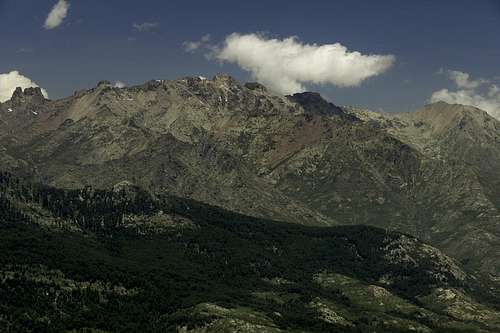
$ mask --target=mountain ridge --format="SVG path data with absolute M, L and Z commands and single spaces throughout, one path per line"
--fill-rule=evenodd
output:
M 497 171 L 500 163 L 499 121 L 471 108 L 437 103 L 413 114 L 385 116 L 333 105 L 314 93 L 304 93 L 286 97 L 274 95 L 261 85 L 253 84 L 242 85 L 228 75 L 217 75 L 212 80 L 195 77 L 170 81 L 154 80 L 130 88 L 116 88 L 105 82 L 94 88 L 57 101 L 46 101 L 33 110 L 31 105 L 16 111 L 26 111 L 17 123 L 12 118 L 17 112 L 6 112 L 10 102 L 0 104 L 0 136 L 3 140 L 0 167 L 20 175 L 29 176 L 58 187 L 75 188 L 85 186 L 108 187 L 125 180 L 155 192 L 165 192 L 219 206 L 250 215 L 300 223 L 305 220 L 318 225 L 347 224 L 368 224 L 409 233 L 433 244 L 484 271 L 499 275 L 500 242 L 498 226 L 500 203 L 500 176 Z M 13 134 L 11 128 L 23 128 Z

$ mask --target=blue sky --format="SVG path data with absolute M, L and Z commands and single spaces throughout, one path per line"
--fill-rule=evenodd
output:
M 446 70 L 455 70 L 470 74 L 470 79 L 497 82 L 500 75 L 500 0 L 459 0 L 421 1 L 373 0 L 275 1 L 196 1 L 68 0 L 70 6 L 68 15 L 58 27 L 50 30 L 44 29 L 44 23 L 56 0 L 0 0 L 0 30 L 2 44 L 0 54 L 0 74 L 16 70 L 47 90 L 51 98 L 67 96 L 79 89 L 93 87 L 98 80 L 122 81 L 130 85 L 141 83 L 150 79 L 172 79 L 188 75 L 201 75 L 209 77 L 219 72 L 229 73 L 241 81 L 252 80 L 251 75 L 235 63 L 210 60 L 205 57 L 206 50 L 190 53 L 184 51 L 184 41 L 195 41 L 210 33 L 212 45 L 220 45 L 228 35 L 236 32 L 242 34 L 258 33 L 268 39 L 282 39 L 297 35 L 300 43 L 317 45 L 340 43 L 351 51 L 358 51 L 365 55 L 393 55 L 396 59 L 391 67 L 379 75 L 368 78 L 355 87 L 339 87 L 334 84 L 304 83 L 308 90 L 318 91 L 337 104 L 355 105 L 388 111 L 410 111 L 426 103 L 433 93 L 441 89 L 458 89 Z M 158 24 L 147 31 L 137 31 L 132 25 L 146 22 Z

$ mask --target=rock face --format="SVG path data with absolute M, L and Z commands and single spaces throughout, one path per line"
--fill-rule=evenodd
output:
M 447 104 L 442 102 L 426 106 L 414 113 L 397 115 L 388 121 L 393 124 L 387 124 L 387 120 L 375 120 L 387 132 L 410 146 L 420 154 L 420 173 L 413 194 L 421 221 L 421 230 L 413 233 L 422 238 L 440 245 L 442 249 L 461 258 L 472 257 L 481 258 L 483 268 L 489 267 L 498 273 L 500 221 L 500 123 L 483 111 L 469 106 Z
M 19 106 L 23 104 L 27 104 L 29 103 L 33 104 L 37 104 L 41 103 L 46 100 L 42 93 L 41 88 L 37 87 L 27 88 L 23 90 L 21 87 L 17 87 L 14 92 L 12 97 L 10 101 L 12 106 Z
M 306 92 L 304 93 L 297 93 L 288 97 L 292 101 L 297 103 L 303 106 L 306 111 L 312 114 L 325 115 L 345 115 L 345 113 L 338 107 L 331 103 L 330 103 L 323 99 L 319 93 Z
M 62 100 L 31 102 L 27 96 L 39 94 L 26 91 L 0 106 L 0 168 L 21 175 L 28 175 L 57 187 L 76 188 L 86 186 L 107 187 L 125 181 L 158 193 L 167 193 L 190 198 L 250 215 L 305 224 L 323 225 L 344 224 L 367 224 L 408 233 L 425 240 L 472 267 L 496 274 L 500 272 L 500 122 L 475 108 L 441 103 L 429 105 L 415 113 L 387 116 L 357 109 L 334 106 L 312 92 L 285 97 L 273 95 L 259 84 L 242 85 L 227 75 L 217 75 L 213 79 L 187 78 L 172 81 L 154 80 L 139 86 L 119 89 L 105 83 Z

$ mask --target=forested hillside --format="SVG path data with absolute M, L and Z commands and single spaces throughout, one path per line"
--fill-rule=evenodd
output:
M 232 332 L 237 328 L 245 332 L 365 332 L 370 329 L 388 332 L 495 332 L 500 328 L 499 299 L 489 282 L 466 272 L 455 262 L 435 249 L 409 236 L 371 227 L 357 226 L 322 228 L 283 223 L 249 217 L 189 200 L 172 197 L 154 197 L 129 184 L 120 184 L 110 191 L 90 189 L 64 190 L 28 183 L 4 173 L 0 177 L 0 202 L 2 213 L 0 224 L 0 326 L 7 332 L 84 332 L 86 328 L 99 332 Z

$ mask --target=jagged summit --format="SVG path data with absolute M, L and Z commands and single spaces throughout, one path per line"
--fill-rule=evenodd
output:
M 290 96 L 287 96 L 288 99 L 302 106 L 308 112 L 317 114 L 322 115 L 342 115 L 351 119 L 355 121 L 356 117 L 347 114 L 341 108 L 326 100 L 318 93 L 314 92 L 304 92 L 302 93 L 296 93 Z
M 102 86 L 111 86 L 111 82 L 107 80 L 102 80 L 98 82 L 97 87 Z
M 263 85 L 257 82 L 246 82 L 244 86 L 248 89 L 252 90 L 256 90 L 264 92 L 267 92 L 267 88 Z
M 44 102 L 46 100 L 44 96 L 40 87 L 33 87 L 27 88 L 23 90 L 21 87 L 17 87 L 14 92 L 10 100 L 13 106 L 18 106 L 25 103 L 31 103 L 35 104 Z
M 212 80 L 217 82 L 221 82 L 237 85 L 241 84 L 237 81 L 237 80 L 230 75 L 228 74 L 223 73 L 219 73 L 215 75 Z
M 14 91 L 12 96 L 11 99 L 12 100 L 14 100 L 19 99 L 23 97 L 23 89 L 20 87 L 16 87 L 15 91 Z

